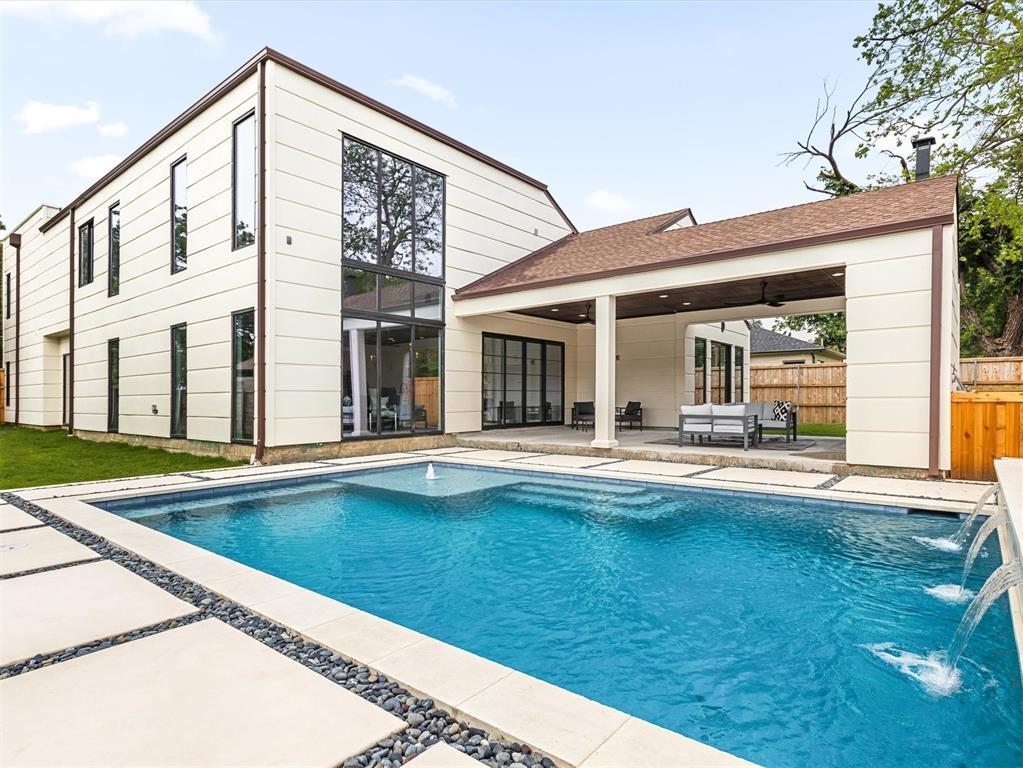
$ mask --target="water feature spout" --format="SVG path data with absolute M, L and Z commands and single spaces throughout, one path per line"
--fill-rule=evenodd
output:
M 1003 508 L 990 515 L 978 531 L 968 551 L 960 584 L 961 588 L 965 588 L 966 581 L 982 546 L 990 535 L 996 530 L 998 526 L 1006 522 L 1007 514 Z
M 426 481 L 433 481 L 437 479 L 437 476 L 432 461 L 428 465 L 425 476 Z
M 969 516 L 965 519 L 960 527 L 951 539 L 955 543 L 961 547 L 965 542 L 972 527 L 978 518 L 982 513 L 985 506 L 989 500 L 996 494 L 1000 486 L 996 483 L 987 489 L 978 500 Z
M 986 612 L 996 600 L 1014 586 L 1023 586 L 1023 566 L 1018 558 L 1006 562 L 992 573 L 967 609 L 957 629 L 947 656 L 947 663 L 949 670 L 955 668 L 970 638 Z

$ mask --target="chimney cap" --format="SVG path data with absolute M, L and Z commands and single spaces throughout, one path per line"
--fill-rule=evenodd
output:
M 915 150 L 923 146 L 928 146 L 936 144 L 936 139 L 933 137 L 922 137 L 912 141 L 912 145 Z
M 10 245 L 15 248 L 20 248 L 22 239 L 21 233 L 10 233 L 8 240 Z

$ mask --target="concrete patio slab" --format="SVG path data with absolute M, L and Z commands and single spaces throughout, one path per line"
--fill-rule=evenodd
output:
M 682 477 L 708 469 L 707 465 L 680 463 L 665 461 L 637 460 L 630 459 L 617 462 L 601 467 L 601 471 L 657 475 L 675 477 Z
M 5 704 L 0 713 L 0 763 L 6 766 L 335 766 L 406 726 L 401 720 L 218 620 L 205 620 L 1 681 L 0 694 Z
M 322 464 L 329 464 L 341 466 L 382 461 L 387 461 L 404 458 L 413 458 L 414 454 L 400 452 L 402 453 L 394 453 L 374 454 L 333 459 L 325 459 L 318 463 Z
M 252 610 L 273 621 L 301 632 L 356 612 L 355 608 L 298 586 L 296 590 L 275 598 L 250 604 Z
M 23 530 L 0 533 L 0 575 L 5 575 L 42 568 L 100 558 L 94 551 L 49 527 L 40 527 Z
M 216 554 L 207 553 L 198 557 L 166 564 L 169 569 L 185 577 L 201 584 L 230 600 L 247 605 L 251 605 L 257 602 L 265 602 L 298 591 L 299 587 L 287 581 Z
M 416 768 L 479 768 L 479 762 L 444 742 L 439 742 L 416 757 L 414 763 L 409 763 Z
M 405 685 L 421 696 L 433 698 L 449 706 L 455 707 L 512 673 L 512 669 L 458 648 L 426 636 L 421 640 L 373 662 L 374 668 Z
M 237 467 L 196 471 L 187 474 L 194 476 L 219 479 L 228 478 L 240 478 L 252 476 L 270 475 L 314 469 L 322 469 L 322 465 L 312 462 L 302 462 L 291 464 L 276 464 L 259 466 Z
M 457 458 L 468 458 L 483 461 L 492 461 L 499 462 L 544 455 L 541 453 L 509 450 L 489 449 L 481 449 L 460 453 Z
M 424 639 L 424 635 L 402 626 L 357 609 L 356 611 L 342 617 L 308 629 L 302 633 L 315 641 L 350 659 L 366 665 L 371 665 L 377 660 Z
M 991 484 L 948 481 L 917 480 L 863 476 L 849 476 L 835 485 L 832 489 L 839 491 L 911 497 L 918 497 L 975 503 Z
M 17 508 L 5 503 L 0 502 L 0 532 L 16 529 L 45 525 L 33 516 Z
M 532 746 L 542 752 L 576 767 L 626 722 L 628 715 L 520 672 L 514 672 L 463 703 L 457 708 L 472 720 L 482 723 L 484 727 L 499 734 L 507 734 Z
M 556 466 L 572 468 L 588 468 L 617 462 L 617 459 L 602 458 L 589 456 L 584 456 L 553 454 L 547 454 L 538 456 L 525 458 L 513 461 L 517 464 L 527 464 L 545 466 Z
M 197 612 L 194 607 L 110 561 L 100 561 L 0 581 L 0 666 L 112 636 Z
M 474 449 L 463 447 L 450 447 L 446 448 L 442 448 L 424 449 L 413 451 L 413 453 L 423 455 L 445 455 L 469 451 Z
M 717 480 L 808 488 L 813 488 L 834 476 L 823 473 L 736 467 L 726 467 L 709 472 L 700 476 L 700 479 Z
M 580 768 L 620 768 L 624 766 L 664 766 L 672 768 L 757 768 L 754 764 L 695 740 L 680 735 L 631 716 L 618 730 L 581 763 Z
M 156 475 L 152 476 L 43 487 L 11 491 L 24 499 L 34 501 L 42 499 L 89 495 L 101 493 L 174 486 L 198 486 L 202 481 L 180 475 Z

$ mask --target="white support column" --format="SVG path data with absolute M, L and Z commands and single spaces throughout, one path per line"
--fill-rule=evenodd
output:
M 615 437 L 616 337 L 616 296 L 598 296 L 595 301 L 596 317 L 595 366 L 594 437 L 590 445 L 595 448 L 615 448 L 619 444 Z

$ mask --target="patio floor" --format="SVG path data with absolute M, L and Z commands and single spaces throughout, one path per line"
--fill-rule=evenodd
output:
M 612 450 L 590 448 L 593 430 L 576 430 L 566 426 L 546 426 L 490 430 L 459 434 L 459 444 L 543 453 L 555 452 L 690 463 L 832 473 L 841 473 L 841 465 L 845 465 L 845 438 L 802 436 L 794 443 L 786 443 L 782 435 L 767 435 L 760 446 L 743 450 L 741 443 L 718 441 L 713 443 L 677 445 L 677 431 L 669 428 L 625 429 L 616 433 L 620 446 Z

